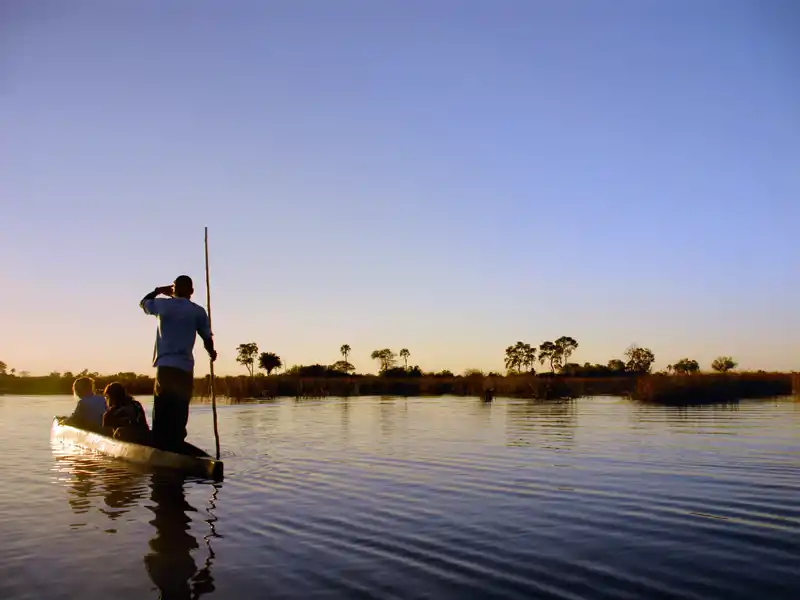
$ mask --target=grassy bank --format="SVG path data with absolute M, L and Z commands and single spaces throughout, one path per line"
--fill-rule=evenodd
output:
M 283 397 L 368 396 L 378 395 L 393 396 L 435 396 L 450 395 L 483 397 L 485 390 L 491 390 L 494 396 L 532 398 L 565 398 L 596 395 L 622 395 L 632 392 L 634 381 L 629 378 L 585 379 L 581 378 L 546 378 L 523 375 L 500 377 L 421 377 L 397 379 L 374 376 L 320 378 L 307 378 L 291 376 L 276 376 L 251 379 L 243 378 L 220 378 L 216 384 L 217 393 L 235 398 L 256 397 Z M 199 395 L 208 395 L 207 381 L 201 381 L 196 388 Z
M 655 375 L 638 378 L 632 398 L 656 404 L 671 405 L 705 404 L 735 401 L 741 399 L 755 399 L 789 395 L 793 393 L 800 394 L 800 380 L 797 375 L 777 373 L 743 373 L 739 374 L 701 374 L 681 376 L 669 376 Z
M 493 396 L 539 399 L 575 398 L 586 396 L 628 396 L 640 401 L 668 405 L 682 405 L 701 404 L 800 394 L 800 374 L 762 373 L 739 373 L 735 374 L 655 375 L 608 377 L 577 377 L 520 375 L 498 376 L 433 376 L 394 378 L 377 376 L 303 377 L 292 375 L 218 377 L 216 381 L 216 393 L 234 401 L 246 398 L 353 396 L 435 396 L 448 395 L 483 397 L 486 390 L 491 390 Z M 2 383 L 6 393 L 22 395 L 47 394 L 70 394 L 72 378 L 47 376 L 43 377 L 6 377 Z M 95 376 L 99 389 L 112 381 L 122 381 L 132 395 L 151 395 L 153 388 L 153 379 L 147 376 L 131 374 L 119 374 L 112 376 Z M 207 379 L 196 379 L 195 395 L 209 397 L 209 387 Z
M 371 395 L 432 396 L 449 395 L 482 397 L 488 388 L 494 396 L 539 399 L 572 398 L 591 396 L 627 396 L 640 401 L 658 404 L 675 405 L 703 404 L 800 394 L 800 375 L 773 373 L 742 373 L 738 374 L 654 375 L 588 378 L 568 377 L 541 377 L 529 375 L 518 375 L 499 377 L 430 377 L 395 379 L 372 376 L 345 378 L 304 378 L 288 376 L 263 377 L 252 380 L 245 378 L 223 378 L 217 382 L 217 392 L 234 398 L 259 397 L 314 397 Z M 207 395 L 207 381 L 198 382 L 197 393 Z

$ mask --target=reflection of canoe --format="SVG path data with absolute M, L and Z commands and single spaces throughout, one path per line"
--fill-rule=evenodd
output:
M 178 453 L 161 450 L 152 447 L 114 439 L 110 437 L 71 426 L 64 423 L 64 417 L 54 417 L 51 433 L 52 438 L 81 448 L 134 463 L 146 465 L 150 467 L 172 469 L 187 474 L 218 480 L 223 479 L 223 462 L 214 459 L 202 450 L 185 442 L 185 453 Z

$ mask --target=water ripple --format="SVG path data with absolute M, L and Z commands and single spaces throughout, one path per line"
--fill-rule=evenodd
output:
M 285 400 L 220 407 L 219 419 L 227 481 L 219 485 L 152 471 L 45 442 L 50 418 L 70 401 L 58 398 L 6 399 L 0 406 L 0 432 L 9 450 L 0 456 L 0 470 L 7 483 L 0 490 L 0 598 L 67 598 L 112 595 L 118 598 L 385 598 L 699 599 L 800 598 L 800 509 L 796 501 L 800 488 L 800 412 L 791 401 L 742 403 L 734 407 L 662 408 L 603 398 L 570 402 L 536 402 L 498 399 L 490 405 L 463 398 L 364 398 L 303 401 Z M 192 408 L 191 439 L 203 447 L 213 448 L 210 410 L 203 405 Z M 36 565 L 47 564 L 47 578 L 39 577 Z

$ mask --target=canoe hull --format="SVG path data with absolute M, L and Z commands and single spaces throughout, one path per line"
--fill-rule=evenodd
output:
M 104 435 L 80 429 L 63 423 L 61 417 L 55 417 L 52 425 L 51 438 L 77 447 L 130 462 L 155 468 L 172 469 L 186 474 L 220 481 L 223 477 L 223 463 L 206 454 L 201 450 L 188 444 L 186 448 L 198 455 L 180 454 L 157 449 L 152 447 L 114 439 Z

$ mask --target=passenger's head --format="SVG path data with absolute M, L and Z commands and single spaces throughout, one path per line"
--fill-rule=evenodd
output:
M 191 278 L 186 275 L 181 275 L 174 280 L 174 296 L 181 298 L 190 298 L 193 293 L 193 283 Z
M 124 403 L 127 399 L 127 393 L 124 386 L 118 382 L 114 382 L 107 385 L 104 390 L 104 396 L 109 407 L 116 406 Z
M 78 377 L 73 384 L 73 394 L 79 398 L 93 395 L 95 390 L 94 385 L 95 383 L 93 379 L 88 377 Z

